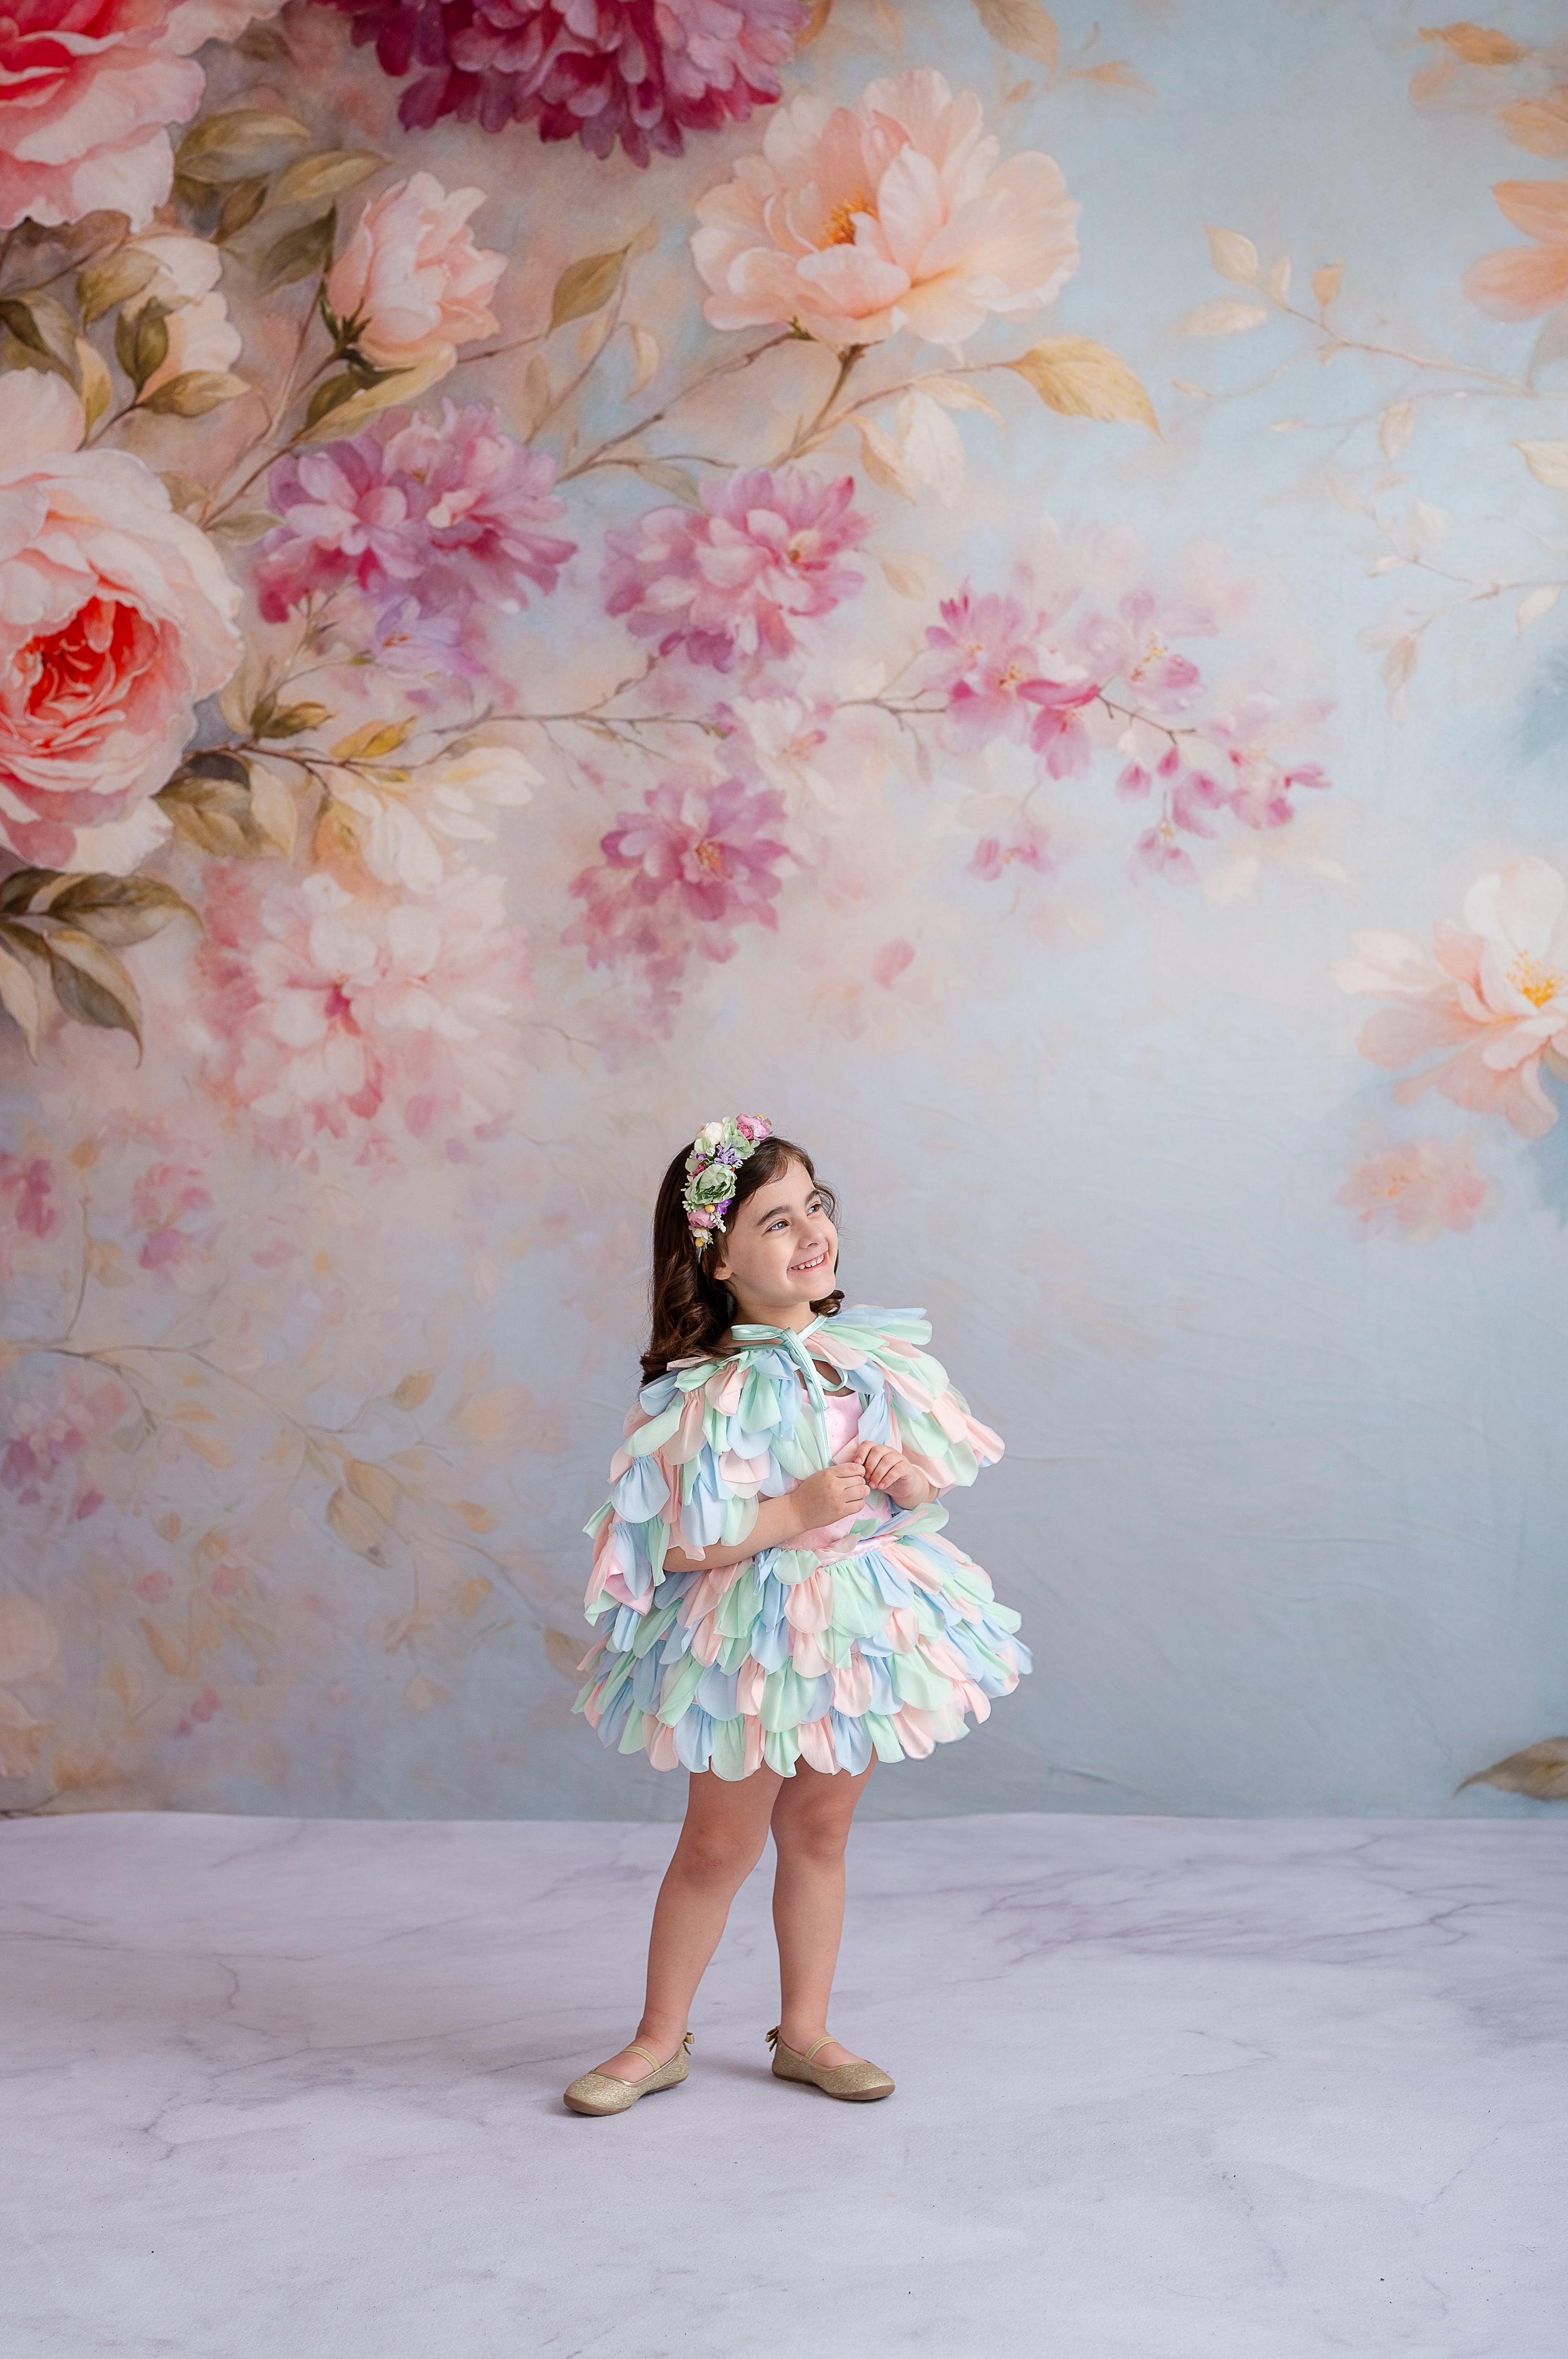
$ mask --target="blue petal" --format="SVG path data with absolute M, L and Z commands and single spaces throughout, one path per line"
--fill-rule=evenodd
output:
M 985 1668 L 977 1645 L 962 1617 L 956 1615 L 946 1621 L 945 1635 L 963 1658 L 969 1675 L 977 1680 L 981 1680 Z
M 888 1402 L 885 1391 L 880 1391 L 867 1402 L 862 1413 L 859 1428 L 859 1439 L 889 1445 L 891 1440 L 891 1423 Z
M 677 1618 L 666 1635 L 663 1643 L 663 1653 L 666 1663 L 677 1662 L 684 1657 L 690 1649 L 694 1633 L 691 1625 Z
M 629 1651 L 645 1618 L 633 1607 L 623 1603 L 615 1613 L 610 1625 L 609 1647 L 615 1653 Z
M 868 1766 L 873 1751 L 871 1739 L 861 1720 L 843 1713 L 834 1707 L 829 1714 L 835 1756 L 840 1767 L 856 1776 Z
M 637 1459 L 611 1486 L 609 1494 L 617 1515 L 628 1522 L 642 1523 L 661 1511 L 669 1494 L 665 1473 L 653 1454 Z
M 601 1717 L 597 1733 L 602 1743 L 610 1749 L 615 1748 L 624 1732 L 635 1702 L 629 1681 L 615 1702 Z
M 737 1698 L 738 1671 L 725 1674 L 715 1663 L 707 1668 L 698 1684 L 693 1701 L 714 1719 L 733 1719 L 739 1716 Z
M 657 1711 L 663 1677 L 660 1647 L 656 1645 L 637 1663 L 631 1684 L 632 1698 L 645 1712 L 652 1713 Z
M 871 1696 L 866 1710 L 889 1716 L 900 1710 L 900 1702 L 895 1692 L 886 1657 L 866 1655 L 866 1658 L 871 1678 Z
M 713 1716 L 705 1711 L 690 1704 L 673 1724 L 676 1750 L 679 1761 L 690 1770 L 699 1772 L 710 1768 L 713 1744 Z
M 911 1605 L 914 1601 L 914 1592 L 909 1577 L 874 1549 L 866 1550 L 860 1560 L 874 1583 L 880 1599 L 890 1606 Z
M 767 1672 L 780 1669 L 791 1655 L 791 1633 L 785 1609 L 787 1593 L 783 1583 L 770 1572 L 760 1584 L 759 1608 L 750 1640 L 750 1652 Z

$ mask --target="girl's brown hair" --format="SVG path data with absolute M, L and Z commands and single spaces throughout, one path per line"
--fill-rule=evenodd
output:
M 703 1265 L 719 1257 L 716 1242 L 711 1240 L 704 1256 L 697 1256 L 683 1201 L 689 1144 L 677 1152 L 663 1178 L 654 1212 L 649 1343 L 641 1358 L 645 1381 L 663 1373 L 672 1360 L 713 1353 L 736 1316 L 737 1303 L 729 1288 Z M 800 1163 L 832 1218 L 837 1218 L 834 1192 L 817 1181 L 812 1160 L 803 1148 L 784 1137 L 768 1136 L 737 1169 L 735 1194 L 725 1221 L 730 1228 L 744 1203 L 758 1188 L 779 1180 L 791 1160 Z M 819 1317 L 835 1316 L 844 1300 L 843 1290 L 836 1289 L 810 1307 Z

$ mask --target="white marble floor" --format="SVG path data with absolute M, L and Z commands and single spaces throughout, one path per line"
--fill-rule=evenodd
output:
M 696 2009 L 691 2080 L 608 2121 L 568 2114 L 560 2089 L 632 2031 L 648 1916 L 673 1828 L 549 1822 L 328 1822 L 127 1814 L 0 1824 L 0 2354 L 15 2359 L 730 2359 L 735 2354 L 1071 2359 L 1557 2359 L 1568 2346 L 1567 1828 L 1562 1822 L 1207 1821 L 1043 1815 L 867 1823 L 851 1836 L 851 1902 L 833 2027 L 897 2075 L 892 2099 L 854 2107 L 770 2079 L 763 2034 L 776 2017 L 767 1858 L 741 1896 Z

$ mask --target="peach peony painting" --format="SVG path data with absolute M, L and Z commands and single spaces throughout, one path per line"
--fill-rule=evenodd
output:
M 591 1516 L 634 1389 L 657 1180 L 703 1123 L 746 1109 L 808 1145 L 838 1193 L 848 1301 L 922 1308 L 938 1353 L 1008 1453 L 955 1530 L 1018 1603 L 1038 1670 L 1007 1728 L 873 1799 L 876 1810 L 1516 1811 L 1541 1805 L 1467 1777 L 1564 1725 L 1561 1455 L 1545 1420 L 1567 1369 L 1560 1277 L 1568 1203 L 1568 49 L 1541 16 L 1437 26 L 1328 6 L 1049 9 L 1039 0 L 41 0 L 0 26 L 0 1809 L 665 1816 L 670 1783 L 583 1740 L 575 1718 Z

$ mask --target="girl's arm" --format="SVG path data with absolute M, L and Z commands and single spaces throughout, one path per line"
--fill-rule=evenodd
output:
M 898 1452 L 882 1444 L 862 1443 L 855 1457 L 806 1478 L 784 1496 L 761 1502 L 755 1523 L 743 1542 L 717 1545 L 699 1553 L 670 1546 L 666 1549 L 665 1566 L 673 1571 L 711 1570 L 733 1565 L 768 1548 L 786 1547 L 802 1531 L 813 1531 L 863 1508 L 868 1485 L 880 1490 L 907 1510 L 937 1499 L 937 1487 Z
M 866 1484 L 862 1466 L 855 1461 L 833 1465 L 802 1480 L 787 1495 L 760 1502 L 755 1523 L 742 1542 L 716 1545 L 696 1553 L 671 1545 L 666 1549 L 665 1568 L 677 1571 L 732 1566 L 768 1548 L 787 1547 L 798 1535 L 856 1513 L 865 1506 Z

